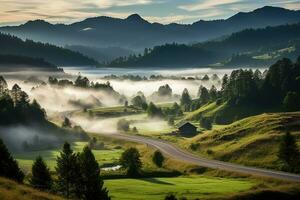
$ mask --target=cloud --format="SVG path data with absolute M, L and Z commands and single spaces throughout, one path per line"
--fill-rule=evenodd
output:
M 196 11 L 210 9 L 221 7 L 225 5 L 227 5 L 237 3 L 242 1 L 240 0 L 203 0 L 205 1 L 200 1 L 195 3 L 187 4 L 178 6 L 178 8 L 188 11 Z
M 154 3 L 159 3 L 162 1 L 144 0 L 80 0 L 53 0 L 49 1 L 39 0 L 28 0 L 24 1 L 18 0 L 1 0 L 0 14 L 1 18 L 1 23 L 12 23 L 22 21 L 26 21 L 35 19 L 39 18 L 51 21 L 52 22 L 63 22 L 67 21 L 71 23 L 72 22 L 86 18 L 91 17 L 102 15 L 106 15 L 111 14 L 111 16 L 127 16 L 130 14 L 127 12 L 112 12 L 107 9 L 113 8 L 130 6 L 137 5 L 146 5 Z

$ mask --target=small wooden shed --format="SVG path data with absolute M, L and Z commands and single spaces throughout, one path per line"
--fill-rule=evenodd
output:
M 190 122 L 186 122 L 184 123 L 178 127 L 178 128 L 180 135 L 185 136 L 193 136 L 197 134 L 197 127 L 190 123 Z

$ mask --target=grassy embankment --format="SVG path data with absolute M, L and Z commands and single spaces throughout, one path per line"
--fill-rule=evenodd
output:
M 47 193 L 36 190 L 24 185 L 19 184 L 13 181 L 3 178 L 0 177 L 0 199 L 3 200 L 63 200 L 63 198 Z

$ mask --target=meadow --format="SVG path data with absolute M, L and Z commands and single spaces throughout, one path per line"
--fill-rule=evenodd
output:
M 185 197 L 189 199 L 196 199 L 194 198 L 207 199 L 218 198 L 233 194 L 235 193 L 249 190 L 257 184 L 254 181 L 245 179 L 219 178 L 214 177 L 198 176 L 180 176 L 182 177 L 168 178 L 156 178 L 134 179 L 127 179 L 105 180 L 105 186 L 109 189 L 112 199 L 129 200 L 141 200 L 163 199 L 167 194 L 172 193 L 179 197 Z
M 31 170 L 31 167 L 36 157 L 41 156 L 42 156 L 45 161 L 50 169 L 50 170 L 54 171 L 56 164 L 56 160 L 57 156 L 59 156 L 61 150 L 59 149 L 52 149 L 54 150 L 35 151 L 20 153 L 18 153 L 14 154 L 14 156 L 23 170 L 27 172 Z M 109 149 L 99 150 L 93 150 L 96 159 L 100 165 L 112 165 L 117 163 L 123 151 L 122 149 L 118 149 L 108 148 Z M 83 147 L 89 143 L 85 142 L 76 142 L 74 143 L 73 143 L 72 147 L 74 151 L 78 152 L 82 151 Z

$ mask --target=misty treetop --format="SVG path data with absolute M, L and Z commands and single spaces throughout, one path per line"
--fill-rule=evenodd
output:
M 45 110 L 41 108 L 37 101 L 33 100 L 31 103 L 28 96 L 16 83 L 10 91 L 5 80 L 1 75 L 0 80 L 0 125 L 6 125 L 18 123 L 22 123 L 26 124 L 34 121 L 39 122 L 46 122 L 46 114 Z

